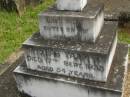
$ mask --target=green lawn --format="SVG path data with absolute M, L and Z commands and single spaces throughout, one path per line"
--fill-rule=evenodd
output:
M 32 33 L 37 31 L 39 30 L 38 27 L 38 19 L 37 14 L 41 11 L 45 10 L 49 6 L 52 4 L 53 4 L 54 0 L 45 0 L 45 2 L 44 3 L 40 5 L 35 8 L 31 9 L 32 8 L 28 8 L 26 11 L 21 17 L 19 16 L 14 12 L 10 13 L 7 12 L 2 10 L 2 12 L 0 9 L 0 63 L 3 63 L 6 58 L 14 51 L 21 46 L 21 42 L 22 44 L 31 34 L 32 36 Z
M 44 0 L 46 1 L 42 4 L 33 9 L 29 8 L 28 9 L 20 18 L 15 12 L 9 13 L 5 11 L 0 11 L 0 63 L 3 63 L 6 58 L 14 51 L 19 48 L 24 41 L 31 35 L 32 35 L 32 33 L 37 31 L 39 30 L 38 25 L 38 19 L 37 14 L 41 11 L 47 9 L 48 7 L 49 6 L 54 3 L 54 0 Z M 121 42 L 125 42 L 130 43 L 130 33 L 124 32 L 125 31 L 120 31 L 119 35 L 119 39 Z
M 130 44 L 130 27 L 125 27 L 127 28 L 120 29 L 119 31 L 118 38 L 119 42 L 124 43 Z M 129 57 L 130 55 L 130 48 L 129 50 Z M 129 25 L 130 26 L 130 22 Z
M 120 42 L 129 43 L 130 45 L 130 27 L 128 30 L 124 30 L 123 28 L 123 30 L 119 30 L 119 32 L 118 37 L 120 38 L 118 38 Z M 130 25 L 130 24 L 129 23 L 129 25 Z

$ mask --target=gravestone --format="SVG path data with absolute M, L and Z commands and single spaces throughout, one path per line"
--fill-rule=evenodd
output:
M 14 76 L 17 83 L 18 90 L 23 93 L 33 97 L 62 97 L 60 96 L 67 97 L 95 97 L 95 95 L 98 97 L 121 97 L 123 90 L 125 75 L 127 73 L 128 55 L 128 44 L 123 44 L 117 43 L 117 22 L 112 22 L 104 21 L 104 8 L 102 4 L 91 4 L 85 0 L 74 0 L 73 2 L 70 0 L 57 0 L 56 4 L 46 11 L 39 14 L 39 24 L 40 32 L 37 32 L 24 42 L 23 44 L 25 60 L 14 70 Z M 71 5 L 75 4 L 75 6 Z
M 86 79 L 102 81 L 106 81 L 108 79 L 107 78 L 111 64 L 115 51 L 117 43 L 117 36 L 115 32 L 117 27 L 115 23 L 105 23 L 104 27 L 102 30 L 101 35 L 97 40 L 97 41 L 96 45 L 85 43 L 87 42 L 82 42 L 82 43 L 66 41 L 65 43 L 57 41 L 43 40 L 39 33 L 34 34 L 31 38 L 26 41 L 23 45 L 25 49 L 25 58 L 27 63 L 27 67 L 33 70 L 45 71 L 46 72 L 55 73 L 70 76 L 82 78 Z M 107 32 L 109 31 L 110 33 Z
M 67 39 L 77 41 L 77 40 L 80 41 L 95 42 L 99 34 L 104 22 L 104 6 L 101 4 L 89 4 L 81 11 L 83 12 L 65 11 L 64 12 L 56 9 L 56 7 L 53 7 L 48 10 L 45 12 L 41 12 L 39 15 L 40 32 L 44 39 L 61 40 L 65 40 Z M 66 0 L 62 0 L 60 1 L 64 1 Z M 72 0 L 68 0 L 70 1 Z M 77 0 L 79 1 L 81 0 Z

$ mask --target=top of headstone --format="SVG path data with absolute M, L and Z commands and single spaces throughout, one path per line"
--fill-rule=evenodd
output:
M 84 41 L 92 43 L 96 43 L 95 42 L 100 32 L 104 22 L 104 5 L 101 3 L 96 4 L 92 4 L 88 3 L 88 4 L 81 12 L 69 11 L 64 10 L 66 11 L 57 10 L 56 5 L 55 5 L 51 7 L 45 11 L 40 13 L 39 16 L 39 23 L 40 33 L 42 37 L 46 39 L 59 40 L 61 41 L 62 40 L 64 41 L 70 39 L 68 40 L 77 41 Z
M 57 0 L 56 5 L 57 5 L 57 9 L 60 10 L 68 10 L 75 11 L 79 11 L 83 10 L 83 9 L 86 5 L 87 4 L 87 0 Z
M 39 16 L 61 16 L 59 17 L 63 16 L 61 17 L 67 17 L 67 16 L 75 18 L 74 17 L 82 18 L 81 17 L 88 19 L 95 19 L 98 15 L 100 12 L 100 11 L 104 11 L 104 5 L 105 4 L 101 3 L 92 4 L 90 1 L 87 6 L 85 6 L 83 10 L 80 12 L 71 11 L 63 10 L 65 11 L 57 10 L 56 5 L 53 6 L 49 8 L 45 11 L 41 11 L 39 14 Z

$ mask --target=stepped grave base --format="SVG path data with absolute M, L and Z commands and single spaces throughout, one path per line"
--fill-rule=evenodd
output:
M 99 82 L 95 81 L 85 80 L 80 79 L 71 77 L 63 76 L 55 74 L 40 72 L 27 69 L 25 61 L 24 63 L 23 61 L 22 65 L 18 66 L 14 71 L 15 78 L 17 83 L 17 88 L 18 86 L 19 91 L 25 94 L 29 95 L 33 97 L 82 97 L 95 97 L 96 94 L 96 97 L 121 97 L 124 88 L 125 74 L 127 73 L 128 55 L 128 46 L 123 44 L 118 44 L 117 47 L 113 62 L 109 73 L 108 80 L 105 82 Z
M 64 41 L 66 42 L 58 41 L 44 40 L 40 35 L 39 33 L 36 33 L 31 37 L 23 43 L 23 45 L 25 53 L 25 58 L 27 65 L 28 68 L 34 70 L 46 72 L 63 75 L 76 77 L 86 79 L 100 81 L 105 82 L 107 79 L 110 67 L 114 56 L 117 43 L 117 36 L 116 32 L 117 28 L 117 23 L 111 22 L 105 22 L 105 24 L 100 35 L 97 40 L 96 44 L 89 44 L 85 42 L 80 42 Z

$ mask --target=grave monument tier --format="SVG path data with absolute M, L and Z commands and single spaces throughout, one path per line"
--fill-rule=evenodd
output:
M 81 12 L 67 11 L 60 11 L 53 7 L 46 11 L 39 14 L 39 21 L 40 33 L 44 38 L 45 39 L 58 40 L 62 41 L 61 40 L 81 41 L 84 41 L 94 43 L 96 40 L 101 30 L 104 23 L 104 8 L 103 4 L 88 4 Z M 69 1 L 67 0 L 63 0 L 64 2 Z M 76 0 L 69 0 L 71 2 Z
M 26 66 L 20 66 L 16 68 L 14 72 L 15 76 L 15 77 L 19 91 L 21 91 L 21 92 L 31 96 L 32 97 L 95 97 L 96 94 L 96 97 L 122 97 L 124 86 L 125 79 L 125 75 L 127 71 L 128 57 L 128 46 L 123 44 L 118 44 L 117 47 L 116 52 L 110 71 L 108 79 L 105 83 L 93 81 L 79 79 L 55 74 L 51 74 L 42 72 L 34 71 L 26 68 Z M 23 65 L 26 65 L 26 63 L 23 63 Z
M 57 10 L 62 10 L 75 11 L 79 11 L 83 10 L 83 9 L 86 5 L 87 4 L 87 0 L 57 0 L 56 4 L 57 8 Z
M 85 79 L 100 81 L 105 82 L 107 79 L 110 67 L 112 62 L 116 47 L 117 43 L 117 36 L 116 32 L 117 28 L 117 23 L 111 22 L 105 22 L 104 26 L 99 37 L 98 38 L 96 43 L 94 44 L 90 44 L 85 42 L 61 41 L 44 40 L 43 37 L 41 37 L 39 33 L 35 33 L 33 36 L 23 43 L 23 47 L 25 48 L 25 57 L 27 65 L 27 68 L 30 69 L 40 71 L 57 74 L 73 77 Z

